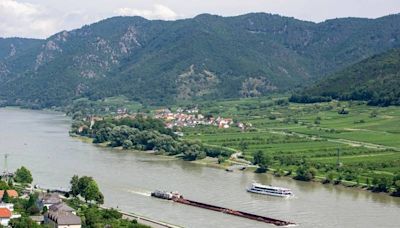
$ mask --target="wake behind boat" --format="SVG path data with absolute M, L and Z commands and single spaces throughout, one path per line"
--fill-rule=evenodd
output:
M 261 194 L 275 196 L 288 198 L 294 196 L 293 192 L 289 189 L 285 188 L 272 186 L 259 184 L 260 183 L 254 183 L 249 187 L 247 189 L 248 192 Z

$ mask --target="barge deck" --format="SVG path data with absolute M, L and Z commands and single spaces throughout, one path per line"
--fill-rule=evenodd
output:
M 158 191 L 156 191 L 151 194 L 151 196 L 167 200 L 171 200 L 175 202 L 183 204 L 201 208 L 211 210 L 228 214 L 257 221 L 275 225 L 278 226 L 289 226 L 296 225 L 295 223 L 281 220 L 268 217 L 254 214 L 236 210 L 234 210 L 222 207 L 204 203 L 199 202 L 183 198 L 183 196 L 177 193 Z

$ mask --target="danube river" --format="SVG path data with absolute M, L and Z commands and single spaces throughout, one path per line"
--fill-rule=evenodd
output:
M 34 177 L 34 183 L 47 187 L 68 187 L 70 178 L 75 174 L 93 176 L 97 181 L 105 196 L 106 206 L 117 207 L 128 212 L 133 212 L 184 227 L 274 227 L 265 224 L 215 212 L 148 197 L 148 193 L 154 189 L 177 190 L 189 199 L 236 209 L 280 219 L 296 222 L 302 227 L 400 227 L 400 199 L 381 194 L 375 194 L 364 191 L 316 183 L 305 183 L 286 178 L 276 178 L 269 175 L 260 175 L 249 172 L 238 172 L 228 173 L 221 169 L 211 168 L 139 152 L 127 152 L 97 147 L 69 137 L 68 132 L 70 124 L 69 118 L 60 113 L 41 111 L 35 111 L 7 108 L 0 110 L 0 140 L 1 166 L 4 162 L 4 154 L 8 153 L 8 169 L 13 170 L 23 165 L 30 169 Z M 253 181 L 291 188 L 296 193 L 296 198 L 287 200 L 278 198 L 247 193 L 244 189 Z

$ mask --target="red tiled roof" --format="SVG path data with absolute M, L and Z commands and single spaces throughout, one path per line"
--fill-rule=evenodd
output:
M 11 218 L 12 214 L 10 210 L 7 208 L 0 208 L 0 218 Z
M 6 190 L 8 194 L 9 197 L 12 198 L 17 198 L 18 196 L 18 194 L 16 190 Z M 0 190 L 0 199 L 2 199 L 4 195 L 4 190 Z
M 7 190 L 7 192 L 9 196 L 9 197 L 13 198 L 17 198 L 18 196 L 18 194 L 16 190 Z

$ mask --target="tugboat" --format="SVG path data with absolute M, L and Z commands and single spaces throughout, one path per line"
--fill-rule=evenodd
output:
M 248 189 L 247 187 L 247 191 L 253 193 L 268 195 L 281 197 L 285 197 L 286 198 L 294 196 L 293 192 L 289 189 L 285 188 L 272 186 L 259 184 L 260 183 L 253 183 Z
M 157 198 L 168 200 L 172 200 L 182 198 L 182 197 L 179 193 L 175 192 L 170 192 L 164 191 L 156 190 L 152 192 L 151 191 L 151 196 Z

